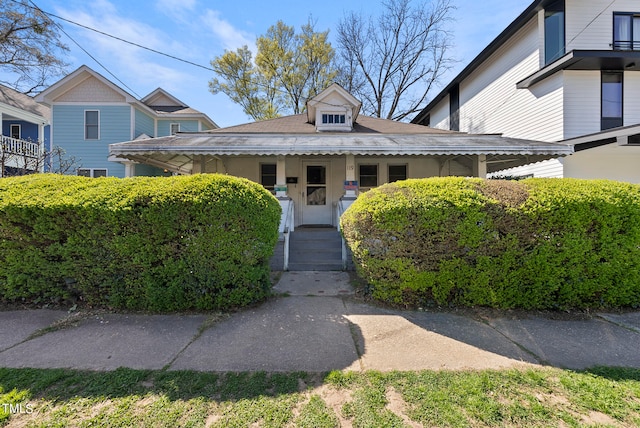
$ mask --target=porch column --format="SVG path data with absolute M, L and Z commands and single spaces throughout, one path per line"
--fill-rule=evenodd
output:
M 486 178 L 487 176 L 487 166 L 486 155 L 482 154 L 481 155 L 477 155 L 473 161 L 473 177 Z
M 355 156 L 352 154 L 346 154 L 346 162 L 345 181 L 354 182 L 356 181 L 355 168 L 356 168 L 355 161 Z M 344 200 L 348 199 L 355 200 L 357 196 L 354 188 L 350 187 L 345 190 L 345 193 L 342 199 Z
M 278 155 L 276 161 L 276 181 L 275 185 L 276 197 L 278 200 L 282 209 L 279 230 L 280 233 L 291 232 L 295 231 L 295 223 L 293 205 L 293 200 L 287 195 L 286 170 L 286 157 L 283 155 Z M 285 252 L 288 252 L 288 243 L 285 243 Z M 288 242 L 288 237 L 284 240 Z
M 286 159 L 284 155 L 277 156 L 276 171 L 276 181 L 275 185 L 276 195 L 274 195 L 278 198 L 288 198 L 287 194 L 286 171 Z
M 206 157 L 203 155 L 194 155 L 193 157 L 193 161 L 192 174 L 206 173 Z
M 125 169 L 125 177 L 131 177 L 135 176 L 135 163 L 131 162 L 126 162 L 124 163 Z
M 45 125 L 41 123 L 38 126 L 38 133 L 39 153 L 39 157 L 40 161 L 38 163 L 39 172 L 45 172 L 45 164 L 49 156 L 48 152 L 50 151 L 45 146 L 45 140 L 44 131 Z

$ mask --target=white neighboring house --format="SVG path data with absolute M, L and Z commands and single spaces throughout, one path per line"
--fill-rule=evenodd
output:
M 496 175 L 591 178 L 603 178 L 640 183 L 640 27 L 640 0 L 536 0 L 490 44 L 414 118 L 412 122 L 437 128 L 476 133 L 500 133 L 507 137 L 573 144 L 576 152 L 565 158 L 509 169 L 507 164 Z

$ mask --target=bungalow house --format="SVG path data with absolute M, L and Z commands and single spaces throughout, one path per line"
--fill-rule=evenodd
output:
M 137 138 L 145 138 L 171 135 L 181 131 L 195 132 L 219 128 L 216 124 L 204 114 L 191 108 L 161 88 L 157 89 L 142 99 L 138 99 L 87 66 L 82 66 L 35 97 L 36 101 L 51 109 L 51 120 L 52 128 L 50 140 L 51 144 L 63 148 L 67 155 L 75 157 L 79 165 L 77 174 L 91 177 L 108 176 L 123 177 L 133 175 L 162 175 L 166 172 L 152 163 L 140 164 L 109 156 L 109 144 Z
M 476 133 L 501 133 L 505 136 L 574 145 L 575 153 L 563 158 L 498 172 L 503 175 L 591 178 L 602 178 L 640 183 L 640 105 L 636 102 L 640 94 L 640 3 L 636 0 L 535 0 L 416 116 L 412 122 L 437 128 Z
M 0 139 L 0 177 L 20 173 L 36 171 L 43 171 L 45 167 L 44 159 L 45 149 L 48 145 L 50 128 L 49 123 L 50 109 L 40 105 L 32 98 L 3 85 L 0 85 L 0 122 L 2 126 L 2 131 Z
M 307 102 L 306 113 L 202 132 L 185 132 L 170 136 L 136 140 L 110 145 L 109 156 L 125 161 L 153 165 L 179 174 L 210 173 L 218 172 L 248 178 L 272 190 L 280 200 L 283 208 L 281 231 L 286 233 L 302 226 L 328 226 L 335 232 L 341 213 L 361 192 L 385 183 L 403 179 L 453 175 L 482 177 L 505 166 L 513 166 L 573 153 L 570 145 L 501 137 L 497 135 L 477 135 L 434 129 L 423 126 L 369 117 L 360 114 L 361 103 L 339 85 L 334 84 Z M 321 252 L 319 248 L 310 255 L 311 260 L 291 260 L 301 269 L 319 269 L 318 257 Z M 320 235 L 314 234 L 292 251 L 292 257 L 300 257 L 309 250 Z M 340 265 L 340 255 L 332 261 Z M 284 249 L 285 258 L 290 253 Z

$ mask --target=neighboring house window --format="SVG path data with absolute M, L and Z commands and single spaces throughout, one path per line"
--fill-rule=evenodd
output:
M 178 123 L 171 123 L 170 126 L 170 134 L 173 135 L 178 134 L 176 133 L 180 132 L 180 124 Z
M 275 187 L 276 181 L 276 164 L 260 164 L 260 183 L 267 189 L 273 192 Z
M 103 169 L 83 168 L 79 168 L 77 172 L 77 175 L 81 176 L 94 178 L 101 177 L 106 177 L 107 175 L 107 169 Z
M 99 139 L 99 111 L 95 110 L 86 110 L 85 113 L 85 140 L 95 140 Z
M 359 186 L 365 188 L 374 187 L 378 186 L 378 165 L 359 165 Z
M 346 115 L 344 114 L 322 114 L 322 123 L 325 124 L 345 124 Z
M 601 76 L 601 130 L 623 126 L 623 74 L 620 72 L 603 72 Z
M 614 35 L 613 46 L 614 50 L 640 50 L 640 13 L 618 13 L 617 11 L 614 15 Z
M 407 180 L 407 165 L 388 165 L 388 178 L 389 184 L 396 181 Z
M 545 52 L 545 64 L 548 64 L 562 57 L 565 53 L 565 4 L 564 0 L 558 0 L 545 8 L 544 30 Z
M 459 112 L 460 106 L 459 89 L 459 85 L 455 84 L 450 90 L 449 95 L 450 99 L 449 103 L 450 111 L 450 124 L 449 129 L 452 131 L 460 131 L 460 117 Z
M 21 139 L 21 125 L 17 124 L 11 124 L 10 127 L 10 137 L 14 139 Z

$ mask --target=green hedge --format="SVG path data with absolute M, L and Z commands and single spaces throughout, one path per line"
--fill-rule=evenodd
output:
M 343 233 L 352 251 L 357 271 L 370 285 L 373 297 L 389 303 L 413 307 L 433 305 L 478 306 L 533 309 L 638 307 L 640 303 L 640 186 L 620 182 L 567 179 L 531 179 L 517 182 L 449 177 L 406 181 L 386 185 L 362 194 L 340 219 Z
M 82 302 L 88 305 L 139 310 L 170 311 L 193 309 L 226 309 L 249 304 L 265 298 L 269 292 L 269 260 L 277 243 L 280 208 L 277 200 L 261 186 L 248 180 L 220 175 L 199 175 L 162 178 L 140 177 L 127 179 L 109 178 L 91 179 L 82 177 L 54 175 L 34 175 L 0 179 L 0 302 L 53 303 Z

